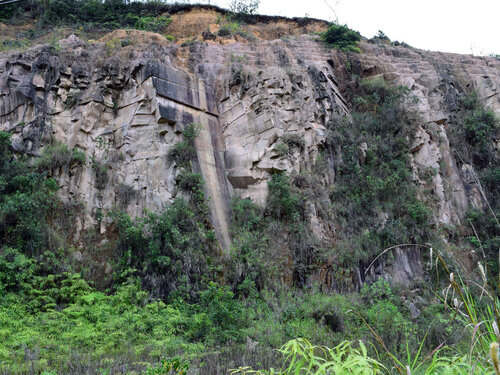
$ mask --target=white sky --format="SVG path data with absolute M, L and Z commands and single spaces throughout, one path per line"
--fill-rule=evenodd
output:
M 364 36 L 370 38 L 381 30 L 392 40 L 404 41 L 414 47 L 426 50 L 461 53 L 480 55 L 486 55 L 491 53 L 500 54 L 500 0 L 261 0 L 258 13 L 263 14 L 302 17 L 306 15 L 331 21 L 335 21 L 335 15 L 325 2 L 335 9 L 339 23 L 346 24 L 351 28 L 357 30 Z M 227 8 L 231 0 L 212 0 L 209 2 Z

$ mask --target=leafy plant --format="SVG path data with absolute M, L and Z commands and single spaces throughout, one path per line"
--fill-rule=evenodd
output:
M 160 375 L 187 374 L 189 367 L 188 363 L 183 361 L 178 357 L 174 357 L 176 358 L 162 360 L 161 363 L 156 366 L 152 366 L 148 367 L 144 373 L 144 375 Z
M 97 189 L 101 190 L 105 188 L 109 178 L 108 167 L 106 163 L 102 161 L 98 160 L 93 157 L 92 156 L 92 161 L 91 165 L 95 175 L 95 184 Z
M 34 169 L 22 158 L 14 158 L 10 144 L 10 133 L 0 132 L 0 246 L 9 246 L 20 250 L 25 254 L 35 254 L 46 244 L 49 238 L 49 231 L 47 223 L 47 217 L 57 202 L 56 192 L 58 187 L 54 179 L 46 178 L 46 171 L 42 171 L 39 164 Z M 57 150 L 62 150 L 62 160 L 58 151 L 55 163 L 49 155 L 43 160 L 47 160 L 47 166 L 59 165 L 60 161 L 66 162 L 67 158 L 71 158 L 71 153 L 66 149 L 58 147 Z
M 352 30 L 345 25 L 332 24 L 326 31 L 321 34 L 321 39 L 330 47 L 338 49 L 345 51 L 361 52 L 361 50 L 357 47 L 357 43 L 361 40 L 361 35 L 356 31 Z
M 177 143 L 173 146 L 169 152 L 169 157 L 174 161 L 181 167 L 186 168 L 191 168 L 191 164 L 197 157 L 196 153 L 196 149 L 194 143 L 195 138 L 198 136 L 200 130 L 200 126 L 196 124 L 192 123 L 185 126 L 183 133 L 183 140 Z
M 40 171 L 52 171 L 75 162 L 82 164 L 86 163 L 85 162 L 85 156 L 84 152 L 78 149 L 69 150 L 67 145 L 56 141 L 51 144 L 45 147 L 41 155 L 37 160 L 35 164 L 37 169 Z
M 234 369 L 229 372 L 231 375 L 240 374 L 257 374 L 261 375 L 268 374 L 284 375 L 293 374 L 313 374 L 317 375 L 336 374 L 348 374 L 353 373 L 358 374 L 369 375 L 382 373 L 384 367 L 374 359 L 369 357 L 365 345 L 359 340 L 359 348 L 354 348 L 352 343 L 346 342 L 342 342 L 338 346 L 331 348 L 312 345 L 307 339 L 298 338 L 288 341 L 279 351 L 284 357 L 282 370 L 276 371 L 255 371 L 248 367 Z
M 226 342 L 229 340 L 236 340 L 240 339 L 240 333 L 241 329 L 245 324 L 245 318 L 240 303 L 234 297 L 234 295 L 227 286 L 220 286 L 211 281 L 206 289 L 200 293 L 200 308 L 208 317 L 210 324 L 208 334 L 211 338 L 220 343 Z
M 164 1 L 131 2 L 124 0 L 103 1 L 87 0 L 52 0 L 50 1 L 36 1 L 22 2 L 22 6 L 14 7 L 10 4 L 0 8 L 0 17 L 4 22 L 13 23 L 33 19 L 38 19 L 40 25 L 46 27 L 56 25 L 82 25 L 87 29 L 97 28 L 102 29 L 113 29 L 123 27 L 132 27 L 155 32 L 161 31 L 168 25 L 171 20 L 167 15 L 159 15 L 169 12 L 171 7 Z
M 339 248 L 349 254 L 344 260 L 351 264 L 357 264 L 366 262 L 387 247 L 400 243 L 418 243 L 428 241 L 431 235 L 429 219 L 430 211 L 425 201 L 419 197 L 416 186 L 412 181 L 412 169 L 410 165 L 408 154 L 415 127 L 420 120 L 405 108 L 408 92 L 405 87 L 392 87 L 382 81 L 373 80 L 363 82 L 355 89 L 356 94 L 353 98 L 354 108 L 351 120 L 345 119 L 338 124 L 331 124 L 327 141 L 332 149 L 340 145 L 342 155 L 334 156 L 338 162 L 336 182 L 331 191 L 330 197 L 337 220 L 337 230 L 343 233 L 344 240 L 340 242 Z
M 232 12 L 231 17 L 237 19 L 245 21 L 249 21 L 256 12 L 260 4 L 260 0 L 231 0 L 229 6 L 229 10 Z
M 287 154 L 291 153 L 296 150 L 300 152 L 304 151 L 305 147 L 305 140 L 302 136 L 297 133 L 286 133 L 282 136 L 281 136 L 275 149 L 281 156 L 281 153 Z
M 284 173 L 275 173 L 269 181 L 268 186 L 269 190 L 266 207 L 266 214 L 267 214 L 278 220 L 283 220 L 287 221 L 300 220 L 304 214 L 304 205 L 305 197 L 293 192 L 290 184 L 289 177 Z
M 290 150 L 289 146 L 285 143 L 281 142 L 278 142 L 275 147 L 274 149 L 280 156 L 284 156 L 288 155 Z
M 159 298 L 167 298 L 173 293 L 180 294 L 188 298 L 192 298 L 192 293 L 201 290 L 205 282 L 211 278 L 212 271 L 209 266 L 210 250 L 213 245 L 214 235 L 210 228 L 204 226 L 204 217 L 197 216 L 190 204 L 181 198 L 177 198 L 174 202 L 161 213 L 148 213 L 144 218 L 139 218 L 134 221 L 126 214 L 114 211 L 111 215 L 118 227 L 119 237 L 118 247 L 122 261 L 122 269 L 134 267 L 143 280 L 143 286 L 153 296 Z
M 140 17 L 136 22 L 134 26 L 136 29 L 150 31 L 158 33 L 164 32 L 165 30 L 172 21 L 172 19 L 168 16 L 163 16 L 155 17 L 148 16 L 144 17 Z

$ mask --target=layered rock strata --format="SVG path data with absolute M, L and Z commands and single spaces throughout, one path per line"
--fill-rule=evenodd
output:
M 468 164 L 458 168 L 448 140 L 459 96 L 467 89 L 474 89 L 489 108 L 500 114 L 500 64 L 499 59 L 427 52 L 401 47 L 362 44 L 363 53 L 350 55 L 327 48 L 313 36 L 301 35 L 296 37 L 247 43 L 195 43 L 184 47 L 166 42 L 159 36 L 152 42 L 110 50 L 105 43 L 86 44 L 73 37 L 61 42 L 65 49 L 58 54 L 46 46 L 23 52 L 0 56 L 0 130 L 12 132 L 15 151 L 37 156 L 52 138 L 85 152 L 87 162 L 83 166 L 72 164 L 52 172 L 60 187 L 63 200 L 84 202 L 84 208 L 77 221 L 73 241 L 78 244 L 84 231 L 97 226 L 104 237 L 112 224 L 105 214 L 115 207 L 124 209 L 135 218 L 147 210 L 159 211 L 181 193 L 175 183 L 180 168 L 168 157 L 169 149 L 180 140 L 183 127 L 192 122 L 201 124 L 201 131 L 196 143 L 198 162 L 196 167 L 205 179 L 212 222 L 222 248 L 229 250 L 231 242 L 228 226 L 228 212 L 232 195 L 248 197 L 263 206 L 267 195 L 267 181 L 275 171 L 297 172 L 310 170 L 319 154 L 325 148 L 326 126 L 350 114 L 345 88 L 354 76 L 377 77 L 389 82 L 406 85 L 417 100 L 409 104 L 422 118 L 411 152 L 415 182 L 435 194 L 437 203 L 434 218 L 437 225 L 459 223 L 469 207 L 481 205 L 482 199 Z M 409 254 L 401 253 L 394 264 L 393 278 L 406 282 L 422 270 Z M 309 214 L 314 233 L 328 241 L 335 239 L 335 231 L 315 215 L 316 209 L 313 205 Z M 301 138 L 304 142 L 285 155 L 277 148 L 283 137 Z M 335 184 L 334 161 L 329 159 L 330 167 L 324 171 L 324 186 Z M 331 274 L 319 268 L 315 276 L 327 285 Z M 431 180 L 423 180 L 420 176 L 429 168 L 436 171 Z

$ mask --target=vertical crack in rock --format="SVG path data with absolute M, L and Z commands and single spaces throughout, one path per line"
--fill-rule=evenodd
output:
M 161 104 L 160 97 L 159 112 L 171 118 L 164 118 L 169 122 L 177 123 L 179 116 L 182 127 L 191 121 L 201 125 L 200 133 L 195 141 L 198 163 L 197 170 L 204 178 L 211 218 L 219 242 L 225 253 L 229 250 L 231 242 L 228 225 L 229 220 L 227 210 L 229 199 L 229 189 L 227 184 L 225 166 L 223 157 L 225 149 L 219 122 L 217 108 L 214 95 L 206 91 L 203 81 L 193 77 L 184 71 L 176 70 L 172 67 L 154 62 L 149 62 L 145 69 L 145 77 L 153 76 L 153 84 L 158 96 L 168 99 L 178 105 L 178 110 L 172 110 L 172 103 Z

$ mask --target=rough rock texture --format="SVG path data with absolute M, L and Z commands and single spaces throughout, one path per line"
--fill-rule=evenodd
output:
M 456 165 L 447 139 L 458 97 L 466 88 L 473 88 L 492 110 L 500 114 L 500 63 L 499 59 L 418 51 L 409 48 L 362 44 L 363 53 L 350 56 L 325 47 L 312 36 L 303 35 L 292 38 L 260 41 L 256 43 L 217 43 L 212 41 L 182 46 L 167 43 L 162 36 L 147 37 L 138 45 L 110 49 L 108 44 L 98 43 L 87 45 L 73 37 L 61 42 L 65 49 L 59 55 L 42 46 L 26 52 L 0 56 L 0 130 L 13 132 L 13 146 L 19 152 L 37 156 L 51 137 L 84 151 L 87 158 L 85 165 L 71 165 L 53 173 L 60 183 L 63 200 L 84 202 L 84 209 L 75 229 L 74 241 L 77 245 L 84 230 L 97 226 L 104 237 L 111 225 L 105 214 L 114 207 L 124 208 L 133 216 L 141 215 L 145 209 L 156 211 L 170 203 L 180 192 L 175 182 L 180 169 L 168 157 L 169 148 L 181 139 L 182 126 L 192 122 L 200 123 L 203 129 L 196 142 L 200 171 L 205 179 L 212 221 L 222 247 L 229 250 L 228 209 L 231 196 L 238 195 L 264 204 L 267 193 L 267 181 L 274 171 L 298 172 L 310 169 L 320 150 L 325 149 L 325 125 L 349 114 L 343 91 L 352 73 L 362 77 L 380 77 L 393 83 L 406 85 L 419 100 L 413 105 L 423 119 L 411 151 L 415 180 L 424 188 L 430 188 L 437 197 L 437 209 L 433 213 L 437 223 L 448 224 L 460 222 L 469 206 L 481 205 L 481 198 L 466 164 L 460 171 Z M 390 271 L 394 280 L 406 284 L 421 272 L 418 250 L 397 250 Z M 283 138 L 292 134 L 304 140 L 301 147 L 291 148 L 288 155 L 281 155 L 277 146 Z M 324 227 L 311 206 L 311 221 L 314 233 L 327 239 L 335 238 L 332 228 Z M 334 289 L 333 276 L 325 269 L 318 269 L 313 278 Z M 333 167 L 324 171 L 324 186 L 335 182 Z M 429 182 L 418 176 L 430 168 L 437 172 Z M 371 274 L 386 272 L 373 268 Z

